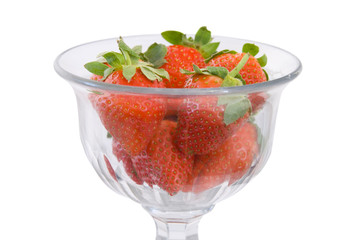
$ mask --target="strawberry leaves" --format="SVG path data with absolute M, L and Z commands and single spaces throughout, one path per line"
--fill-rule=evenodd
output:
M 162 37 L 168 42 L 175 45 L 180 45 L 197 49 L 205 59 L 209 57 L 216 52 L 217 49 L 219 45 L 219 42 L 212 42 L 211 32 L 204 26 L 199 29 L 195 35 L 194 40 L 192 37 L 188 37 L 184 34 L 180 32 L 176 31 L 166 31 L 161 33 Z
M 257 45 L 249 43 L 245 43 L 242 48 L 242 52 L 247 53 L 248 53 L 254 57 L 259 53 L 259 47 Z M 265 54 L 258 58 L 256 58 L 262 68 L 263 67 L 267 64 L 267 57 Z
M 88 71 L 92 73 L 100 76 L 104 76 L 105 70 L 109 68 L 108 66 L 102 63 L 97 61 L 93 61 L 93 62 L 86 63 L 84 66 Z
M 167 52 L 167 48 L 166 46 L 162 44 L 154 43 L 149 47 L 145 53 L 141 54 L 140 55 L 142 60 L 145 61 L 152 63 L 152 64 L 155 68 L 159 68 L 160 67 L 165 63 L 166 63 L 165 57 Z
M 168 73 L 163 69 L 157 69 L 165 63 L 164 57 L 167 50 L 165 45 L 155 43 L 151 45 L 145 53 L 141 53 L 143 47 L 139 46 L 131 48 L 125 43 L 121 37 L 117 41 L 120 52 L 105 52 L 99 55 L 97 61 L 86 63 L 84 66 L 89 72 L 104 77 L 100 80 L 104 81 L 109 75 L 115 71 L 122 70 L 122 74 L 129 83 L 136 72 L 138 67 L 144 75 L 150 80 L 153 81 L 157 80 L 161 82 L 163 78 L 169 79 L 170 77 Z
M 251 103 L 247 97 L 243 95 L 236 95 L 234 96 L 220 96 L 218 100 L 218 106 L 223 105 L 227 105 L 225 106 L 224 115 L 224 122 L 227 126 L 228 125 L 238 120 L 238 119 L 243 117 L 251 108 Z

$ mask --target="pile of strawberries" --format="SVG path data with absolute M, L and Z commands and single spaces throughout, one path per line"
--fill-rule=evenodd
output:
M 219 96 L 213 95 L 180 97 L 140 95 L 100 91 L 91 91 L 89 98 L 104 126 L 112 137 L 113 154 L 121 161 L 129 177 L 136 183 L 140 185 L 145 183 L 151 187 L 155 185 L 172 195 L 180 192 L 201 192 L 224 183 L 232 184 L 244 176 L 259 152 L 259 131 L 255 124 L 250 120 L 252 115 L 261 109 L 267 97 L 264 93 L 254 93 L 247 95 L 237 95 Z M 143 53 L 141 46 L 129 47 L 121 37 L 118 41 L 119 52 L 103 52 L 96 61 L 85 64 L 86 69 L 93 73 L 91 79 L 112 84 L 140 87 L 163 88 L 214 88 L 239 86 L 267 81 L 268 77 L 263 69 L 267 60 L 265 55 L 255 58 L 259 50 L 255 44 L 244 44 L 241 53 L 230 50 L 217 51 L 220 42 L 212 42 L 211 32 L 205 27 L 201 27 L 193 38 L 177 31 L 167 31 L 162 33 L 163 38 L 169 42 L 170 46 L 154 43 Z M 107 158 L 105 157 L 106 164 L 112 177 L 117 180 L 116 174 Z

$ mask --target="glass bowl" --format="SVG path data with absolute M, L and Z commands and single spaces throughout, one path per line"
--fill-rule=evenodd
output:
M 84 64 L 94 60 L 99 53 L 107 51 L 118 51 L 117 39 L 107 39 L 83 44 L 72 48 L 60 54 L 55 61 L 54 67 L 57 73 L 73 87 L 77 99 L 81 140 L 87 157 L 104 183 L 114 191 L 137 202 L 153 216 L 157 227 L 157 240 L 168 239 L 198 239 L 198 224 L 201 217 L 208 212 L 219 202 L 231 196 L 240 190 L 256 175 L 261 171 L 270 156 L 273 140 L 277 112 L 281 93 L 287 84 L 301 73 L 301 62 L 292 54 L 282 49 L 264 43 L 226 37 L 214 37 L 215 41 L 221 41 L 220 48 L 241 51 L 243 44 L 250 42 L 256 44 L 261 50 L 260 54 L 266 54 L 268 59 L 265 69 L 269 77 L 267 82 L 235 87 L 194 89 L 145 88 L 117 85 L 91 80 L 91 74 L 84 68 Z M 211 114 L 213 109 L 220 111 L 221 106 L 217 105 L 218 99 L 242 99 L 250 99 L 251 110 L 244 119 L 227 125 L 220 121 L 220 113 L 214 125 L 201 118 L 202 114 Z M 166 44 L 160 35 L 125 36 L 124 41 L 131 47 L 141 44 L 144 50 L 154 42 Z M 118 119 L 116 123 L 118 128 L 114 129 L 107 119 L 102 107 L 111 102 L 113 109 L 106 109 L 114 117 L 109 120 Z M 143 117 L 146 113 L 153 117 Z

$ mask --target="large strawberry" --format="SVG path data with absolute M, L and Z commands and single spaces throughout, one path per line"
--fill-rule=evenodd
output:
M 104 126 L 110 134 L 120 142 L 127 153 L 131 156 L 137 156 L 147 145 L 156 131 L 166 112 L 166 103 L 163 98 L 144 95 L 144 96 L 132 94 L 98 91 L 92 91 L 89 97 Z M 142 61 L 138 53 L 131 49 L 120 39 L 118 43 L 121 53 L 113 52 L 107 52 L 101 56 L 108 62 L 105 64 L 97 61 L 88 63 L 85 66 L 89 71 L 98 76 L 103 76 L 102 80 L 107 83 L 140 87 L 151 87 L 155 88 L 162 87 L 160 80 L 170 77 L 163 69 L 155 69 L 152 64 Z
M 166 31 L 162 33 L 163 38 L 173 45 L 167 46 L 167 53 L 165 56 L 165 60 L 166 62 L 161 68 L 165 69 L 169 74 L 171 78 L 170 80 L 164 79 L 167 88 L 183 88 L 187 76 L 180 71 L 182 68 L 191 72 L 193 64 L 197 65 L 201 68 L 205 67 L 205 59 L 211 56 L 216 50 L 219 44 L 218 42 L 212 42 L 211 32 L 205 27 L 201 27 L 197 32 L 194 39 L 191 37 L 187 38 L 186 34 L 176 31 Z
M 251 110 L 251 106 L 250 102 L 246 96 L 236 94 L 217 97 L 218 96 L 197 96 L 187 98 L 180 106 L 178 112 L 178 125 L 174 140 L 178 148 L 186 155 L 201 154 L 206 154 L 216 149 L 244 123 L 247 121 Z M 236 78 L 237 72 L 245 63 L 249 56 L 247 56 L 230 72 L 224 68 L 208 67 L 204 70 L 194 66 L 196 74 L 190 80 L 186 86 L 190 88 L 193 87 L 204 87 L 237 86 L 243 84 L 241 80 Z
M 243 177 L 248 171 L 253 161 L 259 152 L 258 137 L 257 128 L 253 123 L 247 122 L 233 135 L 224 142 L 222 146 L 208 154 L 199 156 L 198 155 L 196 161 L 203 164 L 196 164 L 191 177 L 190 176 L 191 181 L 186 188 L 194 190 L 194 192 L 201 192 L 221 184 L 226 181 L 228 181 L 229 186 Z M 197 166 L 200 169 L 196 169 Z
M 133 158 L 134 167 L 141 178 L 151 186 L 156 185 L 167 192 L 171 195 L 174 195 L 182 190 L 188 179 L 189 174 L 192 172 L 194 157 L 187 157 L 178 150 L 173 143 L 173 136 L 176 126 L 176 122 L 165 120 L 163 120 L 159 128 L 147 147 L 148 148 L 139 155 Z
M 246 84 L 251 84 L 263 82 L 267 81 L 268 79 L 266 72 L 263 69 L 267 62 L 266 54 L 259 58 L 255 58 L 259 51 L 259 47 L 254 44 L 245 43 L 242 49 L 242 53 L 236 53 L 233 51 L 229 51 L 225 50 L 217 53 L 212 56 L 208 62 L 208 66 L 224 67 L 230 71 L 232 71 L 247 53 L 250 55 L 248 60 L 241 70 L 238 72 L 243 80 L 244 80 Z

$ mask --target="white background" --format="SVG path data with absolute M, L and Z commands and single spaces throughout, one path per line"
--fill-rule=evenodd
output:
M 268 239 L 284 240 L 321 239 L 359 239 L 359 173 L 358 61 L 359 49 L 358 25 L 359 19 L 355 0 L 333 1 L 329 0 L 307 1 L 269 0 L 245 1 L 195 1 L 120 1 L 64 0 L 60 1 L 20 0 L 1 3 L 0 64 L 1 68 L 0 95 L 1 112 L 0 123 L 0 240 L 35 239 L 39 240 L 58 239 L 155 239 L 155 226 L 150 216 L 137 204 L 113 192 L 105 186 L 87 161 L 80 142 L 75 97 L 69 84 L 58 76 L 53 69 L 53 61 L 59 53 L 75 45 L 94 40 L 112 37 L 160 32 L 171 29 L 192 33 L 205 24 L 214 34 L 256 40 L 281 47 L 297 55 L 303 63 L 303 73 L 284 90 L 280 106 L 272 155 L 264 170 L 238 194 L 218 204 L 200 223 L 199 234 L 201 240 L 226 239 L 230 240 L 241 239 L 251 240 Z

